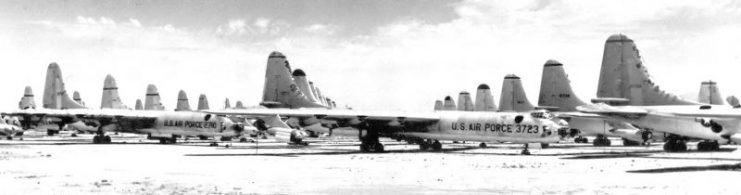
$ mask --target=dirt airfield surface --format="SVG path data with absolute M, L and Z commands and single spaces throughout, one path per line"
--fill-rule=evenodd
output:
M 220 143 L 219 147 L 208 146 L 208 141 L 191 140 L 173 145 L 162 145 L 135 135 L 113 135 L 113 144 L 99 145 L 90 144 L 93 135 L 67 136 L 26 136 L 23 140 L 0 140 L 0 193 L 5 194 L 418 194 L 502 193 L 511 194 L 625 194 L 629 193 L 654 194 L 737 194 L 741 167 L 741 153 L 736 145 L 722 146 L 721 151 L 670 153 L 663 152 L 661 142 L 648 146 L 626 147 L 622 146 L 594 147 L 588 144 L 560 143 L 546 149 L 532 148 L 530 157 L 520 155 L 522 144 L 489 144 L 489 148 L 479 148 L 477 143 L 444 143 L 444 152 L 418 151 L 418 146 L 384 139 L 387 153 L 359 153 L 357 142 L 337 140 L 313 143 L 305 147 L 291 146 L 270 140 L 262 140 L 258 143 L 227 143 Z M 613 140 L 613 145 L 621 145 L 620 140 Z M 688 146 L 695 151 L 695 143 Z

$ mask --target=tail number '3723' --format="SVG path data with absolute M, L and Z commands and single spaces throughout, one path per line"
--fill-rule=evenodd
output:
M 470 123 L 468 124 L 460 122 L 462 123 L 451 123 L 451 130 L 470 131 L 490 131 L 494 132 L 515 133 L 529 133 L 536 134 L 543 130 L 547 129 L 547 126 L 532 125 L 526 124 L 500 124 L 484 123 L 486 124 L 478 123 Z

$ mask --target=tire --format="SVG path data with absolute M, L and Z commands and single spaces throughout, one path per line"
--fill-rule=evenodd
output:
M 377 152 L 384 152 L 384 148 L 385 149 L 383 144 L 377 143 L 378 144 L 374 144 L 374 151 Z
M 540 143 L 541 147 L 541 148 L 545 149 L 549 147 L 549 143 Z
M 420 150 L 424 151 L 428 149 L 429 149 L 429 144 L 425 143 L 427 142 L 422 142 L 418 145 L 420 146 Z
M 106 135 L 103 139 L 103 141 L 102 139 L 103 143 L 111 143 L 111 137 Z
M 96 144 L 97 144 L 101 143 L 101 139 L 100 136 L 96 135 L 93 137 L 93 143 Z
M 523 155 L 530 155 L 531 153 L 530 154 L 529 150 L 524 150 L 520 153 Z
M 442 149 L 442 145 L 439 141 L 435 141 L 432 145 L 432 150 L 435 151 L 441 151 Z
M 367 144 L 361 143 L 360 146 L 360 151 L 363 152 L 369 152 L 369 146 Z
M 483 143 L 483 142 L 479 144 L 479 147 L 482 148 L 486 148 L 487 147 L 486 143 Z

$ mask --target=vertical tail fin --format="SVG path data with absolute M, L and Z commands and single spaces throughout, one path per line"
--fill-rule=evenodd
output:
M 701 86 L 698 101 L 701 103 L 705 104 L 720 105 L 724 105 L 726 104 L 721 95 L 716 82 L 712 81 L 705 81 L 701 83 Z
M 235 107 L 235 108 L 240 109 L 244 109 L 246 108 L 241 101 L 237 101 Z
M 137 99 L 135 105 L 135 110 L 141 110 L 145 109 L 143 107 L 142 101 L 139 99 Z
M 178 94 L 178 99 L 175 111 L 191 111 L 188 98 L 186 93 L 182 90 L 180 90 Z
M 573 91 L 570 84 L 570 81 L 563 67 L 563 64 L 555 60 L 548 60 L 545 64 L 543 68 L 538 105 L 541 106 L 558 107 L 558 111 L 576 111 L 576 107 L 579 106 L 586 105 L 586 103 L 579 99 Z
M 318 101 L 315 97 L 314 93 L 309 82 L 306 78 L 306 74 L 303 70 L 299 69 L 296 69 L 292 74 L 293 78 L 301 92 L 305 95 L 308 100 L 312 102 L 317 103 Z
M 443 106 L 443 110 L 456 110 L 456 106 L 455 102 L 450 96 L 446 96 L 444 100 Z
M 210 110 L 207 98 L 205 94 L 200 94 L 198 102 L 198 106 L 197 109 L 200 110 Z
M 79 104 L 84 106 L 85 105 L 81 98 L 80 93 L 78 91 L 74 91 L 73 94 L 73 100 Z
M 470 93 L 465 91 L 463 91 L 459 93 L 459 95 L 457 109 L 457 110 L 462 111 L 473 111 L 474 109 L 473 103 L 471 99 Z
M 728 96 L 726 99 L 727 103 L 733 107 L 734 108 L 741 108 L 741 104 L 738 99 L 737 97 L 733 96 Z
M 117 85 L 115 80 L 109 73 L 105 78 L 104 83 L 101 104 L 101 108 L 118 109 L 129 109 L 125 106 L 120 98 L 118 91 Z
M 286 107 L 290 108 L 311 107 L 325 107 L 326 104 L 321 104 L 310 101 L 306 95 L 299 88 L 293 78 L 290 65 L 283 54 L 279 52 L 272 52 L 268 58 L 263 96 L 261 105 L 268 107 Z
M 57 63 L 52 63 L 48 66 L 45 84 L 44 94 L 42 103 L 44 108 L 55 109 L 69 109 L 86 108 L 72 100 L 66 92 L 62 78 L 61 69 Z
M 436 100 L 435 103 L 434 107 L 434 111 L 443 110 L 443 102 L 440 100 Z
M 501 111 L 529 111 L 534 109 L 534 107 L 527 98 L 521 83 L 520 77 L 513 74 L 505 76 L 501 93 L 499 107 Z
M 606 41 L 598 86 L 597 98 L 624 98 L 629 99 L 631 105 L 695 105 L 699 103 L 683 99 L 674 94 L 668 93 L 660 89 L 652 80 L 643 62 L 639 52 L 634 42 L 626 36 L 621 34 L 617 34 L 609 37 Z
M 158 90 L 156 86 L 152 84 L 148 84 L 146 94 L 144 102 L 144 110 L 165 110 L 165 109 L 161 102 L 160 96 Z
M 228 109 L 232 108 L 231 105 L 230 100 L 227 98 L 226 97 L 224 104 L 224 109 Z
M 474 110 L 477 111 L 496 111 L 497 109 L 493 99 L 493 94 L 492 96 L 490 88 L 488 85 L 484 84 L 480 84 L 477 89 L 476 97 L 474 105 Z
M 30 86 L 26 86 L 24 90 L 24 94 L 19 103 L 19 109 L 35 109 L 36 107 L 35 101 L 34 99 L 34 95 Z
M 309 86 L 312 92 L 313 98 L 319 102 L 321 102 L 320 99 L 317 89 L 312 81 L 309 81 Z

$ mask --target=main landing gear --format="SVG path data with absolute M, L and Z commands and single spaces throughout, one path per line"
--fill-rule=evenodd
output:
M 93 138 L 93 143 L 96 144 L 106 144 L 111 143 L 111 137 L 107 135 L 106 136 L 104 130 L 103 132 L 103 127 L 108 124 L 110 124 L 110 121 L 106 120 L 101 120 L 95 135 Z
M 417 141 L 419 144 L 421 152 L 426 150 L 431 149 L 434 151 L 442 151 L 442 146 L 441 142 L 438 141 L 440 140 L 424 139 L 418 139 Z
M 524 144 L 524 148 L 521 152 L 522 155 L 529 155 L 531 154 L 529 150 L 528 149 L 529 144 L 525 143 L 527 144 Z
M 363 152 L 384 152 L 384 146 L 379 140 L 379 134 L 378 129 L 374 128 L 370 128 L 370 124 L 367 122 L 363 120 L 359 125 L 359 133 L 358 135 L 361 142 L 360 146 L 360 150 Z M 362 130 L 366 130 L 366 135 L 362 136 Z
M 593 145 L 596 146 L 609 146 L 611 145 L 611 141 L 605 136 L 600 134 L 599 135 L 598 134 L 593 142 Z
M 687 147 L 685 139 L 679 136 L 674 134 L 671 134 L 665 139 L 666 141 L 663 147 L 665 151 L 670 152 L 682 152 L 687 150 Z
M 623 146 L 638 146 L 642 144 L 641 142 L 635 141 L 630 140 L 625 138 L 622 138 L 623 142 Z
M 479 147 L 482 148 L 486 148 L 487 146 L 487 144 L 483 142 L 479 144 Z
M 583 137 L 581 136 L 576 137 L 578 138 L 574 138 L 574 142 L 577 143 L 588 143 L 588 138 Z
M 720 149 L 719 147 L 719 143 L 716 141 L 702 141 L 697 144 L 697 147 L 698 151 L 716 151 Z

